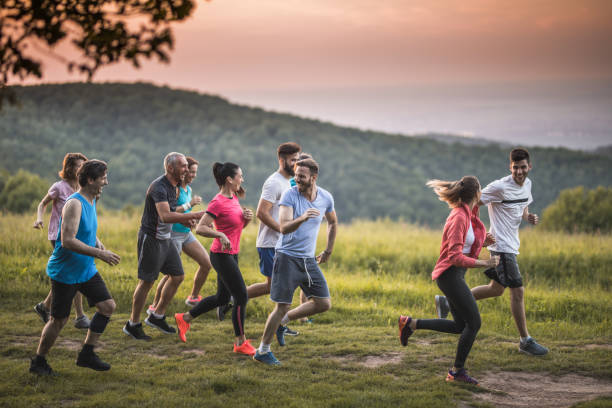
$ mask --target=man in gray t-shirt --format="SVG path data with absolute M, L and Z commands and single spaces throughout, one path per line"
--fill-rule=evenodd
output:
M 247 289 L 249 299 L 270 293 L 271 276 L 275 253 L 275 247 L 280 235 L 279 216 L 279 204 L 282 194 L 290 188 L 290 178 L 294 176 L 294 167 L 302 147 L 296 143 L 288 142 L 277 147 L 278 170 L 268 177 L 263 186 L 261 195 L 256 212 L 256 217 L 261 221 L 259 228 L 256 244 L 260 260 L 259 264 L 261 273 L 266 277 L 266 281 L 250 285 Z

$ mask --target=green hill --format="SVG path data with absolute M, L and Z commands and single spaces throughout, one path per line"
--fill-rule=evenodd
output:
M 127 204 L 141 204 L 149 182 L 162 173 L 162 159 L 168 151 L 186 152 L 201 162 L 199 177 L 194 183 L 194 190 L 208 200 L 217 190 L 209 168 L 214 161 L 234 161 L 244 170 L 248 205 L 256 206 L 264 179 L 276 169 L 275 147 L 280 143 L 291 140 L 299 143 L 321 163 L 319 184 L 334 193 L 339 219 L 392 217 L 425 224 L 438 225 L 444 221 L 448 209 L 424 185 L 429 178 L 455 179 L 467 174 L 478 175 L 483 185 L 508 173 L 508 147 L 492 144 L 449 143 L 444 135 L 425 137 L 409 137 L 336 126 L 332 124 L 230 103 L 223 98 L 142 83 L 130 84 L 118 83 L 96 84 L 71 83 L 14 88 L 21 102 L 21 107 L 7 106 L 0 113 L 0 165 L 13 173 L 20 167 L 42 176 L 50 182 L 54 180 L 64 154 L 75 150 L 109 162 L 109 184 L 102 199 L 107 207 L 120 208 Z M 533 182 L 534 209 L 539 212 L 557 197 L 560 190 L 580 185 L 590 188 L 612 185 L 612 157 L 558 148 L 531 148 L 534 169 L 530 176 Z

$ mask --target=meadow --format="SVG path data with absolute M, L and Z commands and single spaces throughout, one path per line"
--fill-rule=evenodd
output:
M 467 363 L 472 375 L 483 382 L 479 388 L 445 383 L 446 370 L 452 365 L 457 337 L 419 330 L 404 349 L 397 338 L 397 320 L 399 313 L 426 318 L 435 317 L 434 295 L 440 293 L 429 275 L 438 255 L 441 231 L 388 220 L 360 221 L 341 225 L 331 261 L 323 267 L 331 292 L 333 307 L 328 313 L 314 316 L 312 324 L 291 323 L 301 334 L 288 339 L 287 347 L 271 346 L 283 365 L 274 369 L 232 353 L 233 333 L 230 320 L 218 322 L 213 311 L 200 317 L 192 326 L 187 343 L 144 327 L 154 340 L 142 343 L 126 337 L 120 329 L 127 319 L 136 282 L 136 238 L 140 214 L 105 211 L 99 216 L 99 235 L 105 246 L 123 257 L 115 268 L 98 261 L 97 265 L 118 305 L 97 350 L 101 357 L 113 365 L 110 372 L 100 373 L 78 367 L 73 363 L 85 333 L 67 324 L 47 359 L 58 375 L 41 379 L 28 373 L 29 357 L 34 356 L 42 325 L 32 308 L 50 289 L 44 269 L 51 249 L 44 232 L 32 229 L 33 217 L 2 214 L 0 220 L 0 406 L 180 406 L 199 405 L 210 407 L 328 406 L 333 407 L 378 406 L 446 407 L 453 406 L 566 406 L 595 407 L 612 406 L 612 295 L 612 236 L 544 232 L 532 227 L 522 230 L 519 262 L 526 285 L 526 309 L 530 333 L 551 352 L 540 359 L 518 353 L 518 335 L 510 313 L 508 295 L 479 302 L 483 325 Z M 255 244 L 257 226 L 251 224 L 245 231 L 241 242 L 240 266 L 247 284 L 261 281 Z M 248 302 L 246 332 L 257 346 L 267 317 L 274 305 L 266 296 Z M 188 310 L 183 302 L 191 287 L 196 264 L 184 256 L 185 280 L 169 309 L 170 313 Z M 481 269 L 470 270 L 466 277 L 471 286 L 488 282 Z M 213 269 L 201 293 L 212 294 L 216 289 L 216 275 Z M 319 247 L 325 244 L 325 229 L 323 225 Z M 199 238 L 208 249 L 211 240 Z

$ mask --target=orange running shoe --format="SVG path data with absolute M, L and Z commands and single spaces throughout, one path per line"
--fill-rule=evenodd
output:
M 234 347 L 233 350 L 235 353 L 249 355 L 249 356 L 253 356 L 257 350 L 250 344 L 250 340 L 246 340 L 239 346 L 234 343 Z
M 175 319 L 178 329 L 179 338 L 184 342 L 186 343 L 186 332 L 189 331 L 190 327 L 190 323 L 186 322 L 183 317 L 184 313 L 176 313 L 175 315 Z
M 398 320 L 399 332 L 400 341 L 402 346 L 406 346 L 409 338 L 414 332 L 409 326 L 413 318 L 406 316 L 400 316 Z

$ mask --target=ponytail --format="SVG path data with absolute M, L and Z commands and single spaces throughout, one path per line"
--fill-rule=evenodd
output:
M 238 171 L 239 165 L 229 162 L 223 163 L 215 162 L 213 165 L 213 175 L 218 186 L 221 187 L 225 184 L 227 177 L 234 177 Z
M 468 204 L 474 200 L 480 190 L 480 184 L 478 180 L 475 176 L 464 176 L 461 180 L 453 181 L 431 180 L 426 183 L 427 186 L 432 188 L 441 201 L 446 201 L 451 209 L 464 203 Z

